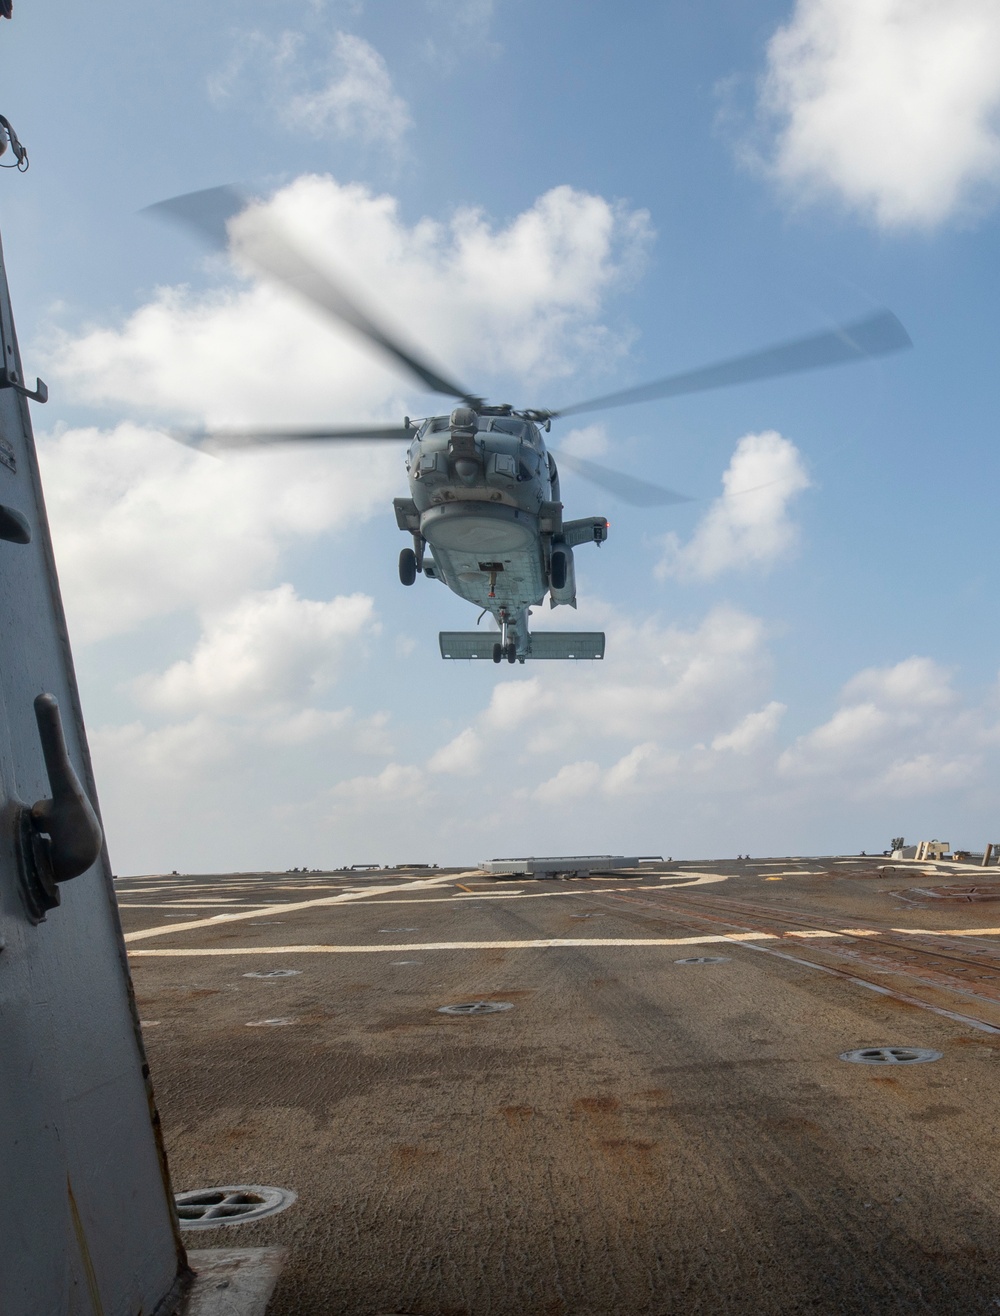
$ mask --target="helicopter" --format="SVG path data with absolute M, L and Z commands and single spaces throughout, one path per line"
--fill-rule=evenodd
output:
M 419 576 L 438 581 L 494 618 L 498 632 L 440 632 L 441 657 L 524 664 L 527 659 L 604 659 L 605 637 L 602 632 L 530 631 L 531 610 L 542 605 L 577 607 L 574 550 L 607 540 L 609 524 L 604 516 L 564 520 L 557 462 L 626 501 L 641 506 L 679 504 L 689 498 L 546 445 L 553 420 L 598 410 L 696 392 L 884 355 L 913 345 L 895 314 L 884 309 L 850 324 L 557 409 L 494 404 L 456 383 L 366 310 L 300 249 L 289 234 L 262 213 L 255 215 L 252 244 L 241 252 L 253 266 L 355 331 L 428 390 L 458 402 L 450 411 L 400 425 L 270 429 L 238 428 L 174 432 L 172 436 L 195 447 L 239 447 L 286 442 L 406 441 L 405 465 L 411 495 L 393 500 L 397 525 L 413 541 L 399 555 L 399 580 L 412 587 Z M 250 201 L 234 187 L 223 186 L 186 194 L 148 207 L 146 213 L 188 226 L 221 251 L 231 247 L 230 221 L 247 210 Z

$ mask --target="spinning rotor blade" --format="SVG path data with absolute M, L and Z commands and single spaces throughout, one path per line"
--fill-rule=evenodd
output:
M 338 286 L 330 275 L 317 268 L 277 224 L 260 216 L 255 225 L 253 239 L 244 254 L 262 271 L 351 328 L 392 357 L 431 391 L 460 399 L 476 406 L 481 400 L 438 372 L 384 329 Z M 146 213 L 184 224 L 194 229 L 216 248 L 226 251 L 229 245 L 228 221 L 247 207 L 248 201 L 235 188 L 224 186 L 182 195 L 146 208 Z
M 689 497 L 635 478 L 620 472 L 611 470 L 568 453 L 549 448 L 559 465 L 606 489 L 622 501 L 640 507 L 664 506 L 692 501 Z
M 401 440 L 411 439 L 416 430 L 401 426 L 303 428 L 279 430 L 271 429 L 229 429 L 174 432 L 170 436 L 189 446 L 202 447 L 241 448 L 287 442 Z
M 837 329 L 790 341 L 696 370 L 669 376 L 659 380 L 552 411 L 536 413 L 543 418 L 555 418 L 672 396 L 676 396 L 879 356 L 912 346 L 912 341 L 897 317 L 887 310 Z

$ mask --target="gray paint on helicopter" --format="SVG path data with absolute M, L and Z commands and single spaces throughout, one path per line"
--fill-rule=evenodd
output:
M 492 657 L 493 661 L 523 662 L 530 658 L 603 658 L 604 634 L 554 632 L 535 644 L 528 623 L 531 609 L 549 599 L 550 606 L 576 606 L 574 549 L 585 543 L 602 544 L 609 526 L 603 516 L 563 522 L 556 457 L 542 435 L 557 418 L 876 357 L 912 346 L 906 331 L 892 312 L 882 310 L 857 322 L 555 410 L 491 406 L 450 379 L 358 303 L 328 273 L 320 269 L 259 205 L 248 223 L 232 229 L 232 220 L 254 207 L 232 186 L 187 194 L 149 207 L 147 213 L 189 225 L 216 248 L 229 249 L 378 347 L 427 389 L 460 401 L 451 413 L 401 425 L 205 430 L 173 436 L 198 447 L 241 447 L 280 441 L 410 441 L 405 460 L 411 497 L 394 499 L 398 527 L 412 536 L 414 546 L 401 551 L 399 567 L 401 583 L 411 586 L 421 572 L 492 615 L 501 634 L 497 640 L 477 632 L 440 634 L 442 657 Z M 623 500 L 643 507 L 688 501 L 684 496 L 562 452 L 564 465 Z

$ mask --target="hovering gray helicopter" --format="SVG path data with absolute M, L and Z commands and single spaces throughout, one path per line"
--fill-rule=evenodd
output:
M 564 521 L 556 456 L 563 465 L 634 505 L 652 506 L 688 501 L 684 496 L 547 447 L 544 437 L 554 419 L 649 400 L 680 395 L 883 355 L 912 345 L 904 328 L 891 312 L 881 311 L 855 323 L 559 409 L 515 409 L 511 404 L 491 405 L 442 374 L 369 315 L 308 258 L 277 225 L 260 217 L 248 257 L 259 270 L 300 294 L 382 350 L 431 391 L 460 401 L 450 413 L 398 426 L 204 430 L 176 436 L 196 445 L 239 446 L 297 441 L 410 441 L 405 461 L 411 497 L 394 499 L 397 524 L 414 542 L 400 553 L 399 574 L 402 584 L 412 586 L 418 574 L 438 581 L 494 617 L 500 633 L 444 632 L 439 636 L 442 658 L 523 662 L 527 659 L 599 659 L 604 657 L 604 633 L 529 631 L 530 609 L 543 604 L 576 606 L 574 549 L 589 543 L 600 545 L 608 536 L 608 521 L 600 516 Z M 233 188 L 223 187 L 187 194 L 148 208 L 148 213 L 187 224 L 224 251 L 229 245 L 229 223 L 249 201 Z

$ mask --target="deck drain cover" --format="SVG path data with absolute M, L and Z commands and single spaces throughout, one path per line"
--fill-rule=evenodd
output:
M 696 964 L 717 964 L 729 961 L 730 957 L 724 956 L 700 956 L 679 959 L 674 962 L 677 964 L 685 965 Z
M 263 979 L 281 978 L 299 975 L 303 971 L 291 969 L 274 969 L 269 971 L 263 971 L 249 972 L 242 975 L 246 978 Z
M 935 1061 L 942 1058 L 943 1053 L 929 1049 L 891 1046 L 855 1049 L 841 1054 L 840 1059 L 855 1063 L 877 1065 L 915 1064 Z
M 495 1001 L 477 1001 L 477 1002 L 458 1004 L 438 1008 L 438 1012 L 453 1015 L 476 1015 L 507 1011 L 513 1008 L 513 1003 Z
M 284 1210 L 296 1200 L 296 1194 L 293 1190 L 256 1185 L 232 1185 L 214 1188 L 187 1191 L 174 1195 L 181 1229 L 206 1229 L 226 1225 L 250 1222 Z

